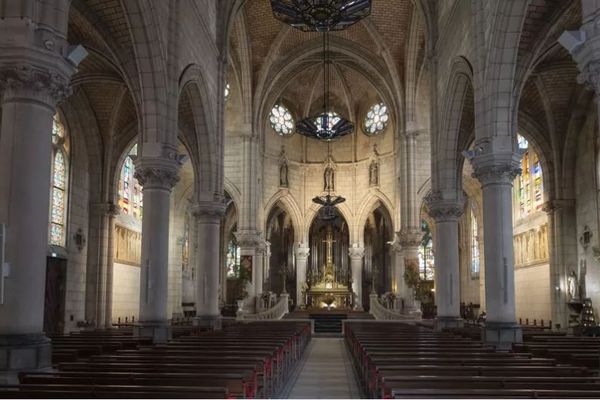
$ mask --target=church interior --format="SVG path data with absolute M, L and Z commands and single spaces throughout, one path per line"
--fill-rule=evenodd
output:
M 600 398 L 600 233 L 600 0 L 0 0 L 0 398 Z

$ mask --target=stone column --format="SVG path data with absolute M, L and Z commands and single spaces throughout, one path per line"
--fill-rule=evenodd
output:
M 308 244 L 300 242 L 297 246 L 295 250 L 296 268 L 296 303 L 299 308 L 303 308 L 307 306 L 305 302 L 306 298 L 304 292 L 303 294 L 303 289 L 306 283 L 307 275 L 307 266 L 308 258 L 310 251 Z
M 393 279 L 394 279 L 392 288 L 397 298 L 397 309 L 403 309 L 402 305 L 405 304 L 407 297 L 414 297 L 409 293 L 409 289 L 404 279 L 405 265 L 402 249 L 397 238 L 390 247 L 390 256 L 394 270 Z
M 16 61 L 16 55 L 2 45 L 2 35 L 17 40 L 11 33 L 0 32 L 0 89 L 1 94 L 0 157 L 0 223 L 5 224 L 5 261 L 7 265 L 3 270 L 3 292 L 0 299 L 0 371 L 5 371 L 51 367 L 51 352 L 50 341 L 43 333 L 46 262 L 48 240 L 49 202 L 52 147 L 51 134 L 56 104 L 69 93 L 68 80 L 73 68 L 57 57 L 53 60 L 42 60 L 43 55 L 7 65 L 6 60 Z M 48 65 L 38 65 L 42 61 L 47 61 Z
M 255 298 L 263 292 L 263 264 L 265 240 L 262 238 L 261 234 L 255 231 L 239 231 L 235 233 L 240 249 L 240 256 L 248 256 L 252 258 L 252 279 L 247 288 L 248 296 L 246 302 L 246 306 L 250 306 L 250 308 L 254 308 L 256 303 Z
M 429 214 L 435 221 L 436 234 L 434 243 L 435 253 L 435 299 L 437 308 L 436 329 L 440 330 L 447 327 L 461 327 L 463 322 L 460 316 L 460 273 L 458 247 L 458 218 L 462 215 L 464 208 L 464 201 L 460 198 L 453 198 L 447 199 L 439 193 L 433 193 L 428 200 Z
M 563 199 L 561 200 L 556 199 L 547 202 L 544 206 L 544 210 L 548 213 L 548 247 L 550 263 L 550 281 L 552 322 L 555 328 L 559 323 L 561 329 L 565 329 L 568 325 L 568 317 L 569 313 L 567 307 L 568 298 L 567 291 L 567 276 L 571 269 L 577 272 L 577 240 L 575 206 L 575 201 Z
M 221 322 L 219 306 L 219 295 L 218 291 L 219 285 L 220 255 L 220 224 L 225 211 L 224 203 L 216 201 L 214 202 L 201 202 L 194 205 L 192 211 L 193 215 L 196 220 L 198 250 L 196 275 L 196 316 L 193 323 L 195 327 L 209 328 L 216 330 L 221 329 Z
M 359 243 L 353 243 L 349 249 L 350 263 L 351 272 L 352 280 L 352 290 L 355 296 L 355 300 L 354 309 L 359 311 L 363 311 L 362 296 L 362 277 L 363 267 L 364 247 Z
M 142 235 L 139 322 L 134 330 L 135 334 L 141 336 L 152 336 L 156 343 L 165 342 L 170 338 L 170 327 L 168 311 L 168 261 L 169 239 L 170 197 L 172 188 L 178 180 L 179 165 L 175 160 L 168 158 L 142 158 L 135 160 L 136 171 L 135 176 L 143 187 L 144 209 L 142 224 Z
M 114 242 L 115 218 L 119 213 L 119 207 L 113 203 L 109 203 L 107 215 L 107 226 L 108 230 L 107 235 L 106 269 L 105 306 L 105 321 L 104 326 L 108 329 L 112 328 L 112 324 L 113 316 L 112 312 L 113 304 L 113 287 L 114 265 Z
M 407 265 L 412 265 L 413 267 L 418 269 L 419 264 L 418 257 L 418 248 L 422 241 L 423 233 L 420 229 L 414 228 L 406 228 L 397 233 L 397 240 L 396 247 L 402 253 L 400 258 L 402 265 L 397 268 L 401 274 L 399 278 L 402 282 L 401 288 L 403 292 L 401 296 L 404 303 L 404 313 L 413 314 L 421 314 L 420 302 L 416 301 L 414 289 L 407 286 L 404 278 L 404 274 Z
M 513 247 L 512 212 L 512 190 L 513 180 L 520 171 L 520 160 L 521 156 L 515 153 L 496 153 L 488 151 L 477 155 L 471 160 L 475 171 L 473 175 L 480 181 L 482 187 L 483 205 L 483 212 L 485 275 L 486 309 L 487 315 L 482 337 L 486 342 L 494 344 L 500 348 L 510 348 L 514 342 L 522 342 L 522 332 L 520 326 L 516 323 L 515 306 L 514 260 Z

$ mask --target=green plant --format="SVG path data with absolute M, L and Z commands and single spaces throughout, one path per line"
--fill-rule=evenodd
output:
M 406 265 L 405 270 L 403 277 L 408 287 L 414 290 L 415 295 L 415 299 L 422 301 L 426 300 L 429 295 L 429 289 L 426 284 L 426 283 L 420 276 L 418 271 L 418 267 L 415 263 L 411 263 Z

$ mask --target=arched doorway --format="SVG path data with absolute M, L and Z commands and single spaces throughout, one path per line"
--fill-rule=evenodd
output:
M 266 274 L 267 281 L 265 285 L 265 289 L 278 294 L 285 292 L 290 293 L 290 299 L 296 299 L 296 278 L 294 252 L 294 227 L 289 213 L 278 203 L 272 209 L 267 220 L 267 239 L 270 243 L 270 251 L 269 270 Z
M 364 231 L 364 244 L 365 250 L 362 283 L 362 304 L 368 308 L 370 293 L 374 292 L 381 294 L 392 291 L 392 280 L 391 259 L 389 251 L 388 243 L 393 240 L 393 229 L 391 217 L 386 208 L 379 202 L 375 209 L 370 213 L 365 224 Z

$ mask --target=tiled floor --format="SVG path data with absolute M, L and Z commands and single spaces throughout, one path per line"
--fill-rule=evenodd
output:
M 288 398 L 361 398 L 350 360 L 342 338 L 313 338 L 307 350 L 308 354 L 299 370 L 298 375 L 289 392 Z

